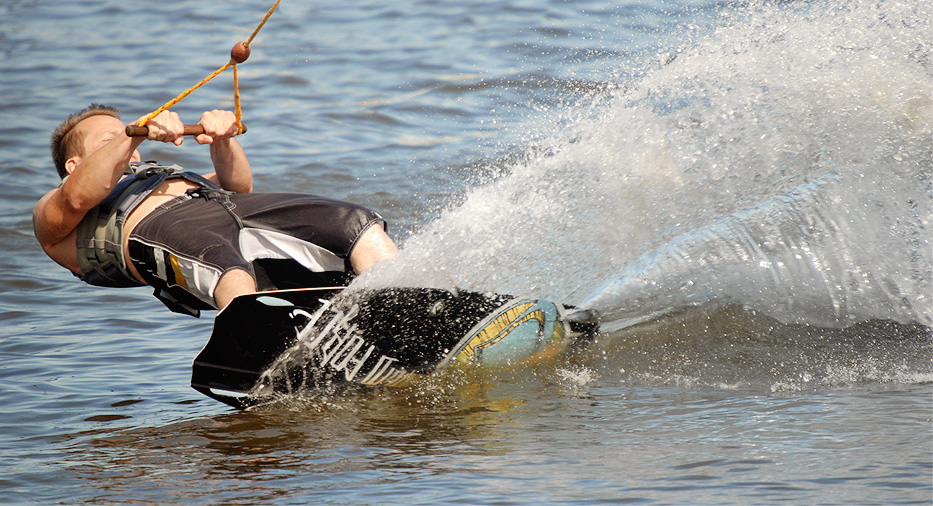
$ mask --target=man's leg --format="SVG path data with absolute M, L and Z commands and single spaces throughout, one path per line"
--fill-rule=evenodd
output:
M 238 268 L 227 271 L 220 279 L 214 291 L 214 298 L 219 310 L 223 309 L 237 296 L 250 293 L 254 293 L 257 291 L 255 282 L 251 275 L 243 269 Z
M 373 224 L 364 232 L 355 245 L 350 254 L 350 263 L 356 274 L 360 274 L 377 262 L 393 258 L 397 255 L 397 247 L 391 239 L 385 232 L 382 226 L 378 224 Z
M 368 269 L 377 262 L 393 258 L 397 255 L 397 248 L 394 243 L 379 224 L 374 224 L 363 233 L 350 253 L 350 261 L 355 273 L 359 274 Z M 226 272 L 219 281 L 214 291 L 214 298 L 218 308 L 222 310 L 237 296 L 257 292 L 255 281 L 249 273 L 242 269 L 237 268 Z

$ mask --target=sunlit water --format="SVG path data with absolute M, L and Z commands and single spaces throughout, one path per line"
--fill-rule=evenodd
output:
M 403 254 L 356 281 L 356 286 L 418 285 L 496 291 L 549 298 L 598 310 L 606 330 L 593 344 L 568 355 L 520 369 L 448 373 L 404 389 L 331 396 L 309 393 L 259 411 L 235 412 L 188 389 L 191 360 L 209 335 L 212 322 L 172 315 L 144 290 L 105 290 L 84 286 L 43 256 L 31 234 L 30 213 L 34 202 L 57 182 L 47 154 L 47 136 L 61 118 L 95 100 L 118 105 L 129 119 L 145 114 L 226 62 L 229 46 L 247 36 L 271 3 L 8 2 L 0 7 L 0 374 L 0 503 L 305 504 L 555 504 L 656 503 L 929 504 L 933 499 L 933 273 L 933 14 L 926 2 L 836 2 L 746 6 L 714 3 L 438 2 L 312 4 L 286 1 L 263 29 L 240 73 L 248 133 L 241 140 L 250 154 L 260 191 L 296 190 L 349 199 L 382 211 Z M 231 76 L 225 73 L 175 108 L 191 123 L 203 109 L 232 107 Z M 208 163 L 206 150 L 189 141 L 180 148 L 147 146 L 147 157 L 198 168 Z

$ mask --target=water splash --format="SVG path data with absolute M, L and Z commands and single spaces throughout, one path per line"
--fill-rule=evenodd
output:
M 499 291 L 551 298 L 596 309 L 608 320 L 626 321 L 674 308 L 712 303 L 737 303 L 785 321 L 840 327 L 872 318 L 933 325 L 933 46 L 927 35 L 933 31 L 933 12 L 927 2 L 865 4 L 854 2 L 754 6 L 724 11 L 719 27 L 703 39 L 669 50 L 661 62 L 630 81 L 569 111 L 566 116 L 584 117 L 539 142 L 491 182 L 472 189 L 461 202 L 405 242 L 400 258 L 359 279 L 358 285 L 383 286 L 406 284 Z

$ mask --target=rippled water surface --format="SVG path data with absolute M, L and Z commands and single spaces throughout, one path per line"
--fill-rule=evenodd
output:
M 239 68 L 249 151 L 259 191 L 295 190 L 357 201 L 383 213 L 402 255 L 357 280 L 357 286 L 417 285 L 495 291 L 555 299 L 599 311 L 604 330 L 593 344 L 569 354 L 516 369 L 441 374 L 409 387 L 332 396 L 308 392 L 283 404 L 238 413 L 189 389 L 190 363 L 210 334 L 213 314 L 195 320 L 170 313 L 144 289 L 110 290 L 85 287 L 43 255 L 31 233 L 30 209 L 57 181 L 47 151 L 49 133 L 64 116 L 95 101 L 119 106 L 130 120 L 149 112 L 227 62 L 230 46 L 248 36 L 272 2 L 9 1 L 0 5 L 0 479 L 0 504 L 928 504 L 933 502 L 933 82 L 933 15 L 927 2 L 781 2 L 777 5 L 706 2 L 298 2 L 285 0 L 254 42 L 251 58 Z M 205 109 L 232 108 L 232 75 L 226 72 L 174 108 L 190 123 Z M 200 169 L 209 163 L 206 149 L 188 141 L 180 148 L 143 145 L 146 157 Z

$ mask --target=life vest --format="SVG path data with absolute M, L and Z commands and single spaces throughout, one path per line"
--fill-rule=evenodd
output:
M 203 187 L 220 190 L 219 186 L 197 174 L 185 171 L 178 165 L 160 165 L 153 161 L 130 164 L 124 176 L 109 195 L 97 206 L 87 213 L 77 228 L 77 259 L 81 273 L 75 275 L 83 281 L 95 286 L 114 287 L 130 287 L 145 286 L 127 271 L 127 261 L 124 250 L 124 225 L 126 217 L 153 191 L 166 180 L 182 179 Z

